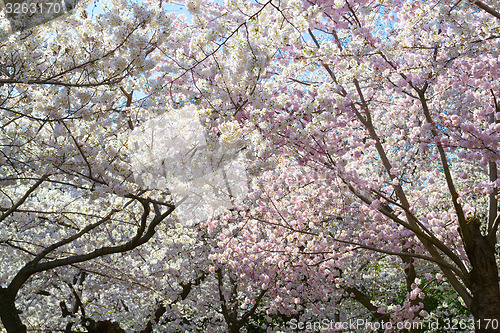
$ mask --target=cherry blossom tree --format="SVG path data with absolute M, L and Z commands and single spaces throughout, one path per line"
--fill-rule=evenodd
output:
M 420 287 L 422 277 L 442 279 L 457 293 L 474 318 L 475 331 L 491 332 L 496 329 L 486 324 L 489 319 L 500 320 L 500 297 L 498 270 L 498 145 L 499 139 L 498 34 L 500 14 L 496 5 L 478 1 L 270 1 L 262 3 L 231 1 L 225 4 L 187 0 L 186 7 L 192 15 L 190 44 L 179 48 L 173 60 L 181 68 L 175 72 L 168 61 L 164 66 L 165 79 L 174 95 L 196 100 L 211 111 L 215 127 L 235 120 L 250 139 L 257 159 L 253 164 L 257 173 L 275 169 L 285 159 L 292 161 L 284 164 L 299 170 L 305 184 L 297 176 L 284 179 L 275 174 L 266 180 L 274 185 L 271 192 L 260 192 L 261 206 L 255 213 L 269 215 L 260 223 L 276 225 L 274 235 L 304 237 L 306 241 L 293 243 L 283 251 L 343 253 L 359 261 L 369 252 L 392 256 L 399 260 L 406 283 L 407 299 L 403 307 L 390 310 L 394 319 L 421 320 L 428 315 L 420 302 L 425 296 Z M 330 278 L 345 278 L 343 290 L 356 299 L 356 290 L 351 289 L 358 277 L 332 264 Z M 270 233 L 256 241 L 261 252 L 278 250 Z M 292 202 L 276 208 L 270 199 L 289 195 Z M 376 314 L 386 311 L 372 302 L 365 304 Z M 239 246 L 248 253 L 251 245 Z M 334 263 L 333 258 L 323 258 L 327 263 Z
M 90 330 L 100 325 L 115 325 L 105 317 L 96 320 L 95 313 L 114 313 L 113 308 L 120 304 L 134 317 L 153 303 L 147 297 L 138 302 L 132 288 L 155 290 L 155 286 L 140 283 L 141 260 L 149 258 L 146 274 L 154 270 L 155 244 L 141 251 L 137 249 L 168 229 L 169 219 L 175 207 L 171 200 L 160 193 L 140 186 L 135 182 L 128 155 L 127 138 L 131 129 L 166 109 L 165 95 L 157 94 L 160 90 L 154 69 L 162 57 L 162 48 L 182 37 L 172 28 L 183 24 L 161 9 L 126 1 L 110 1 L 102 4 L 104 13 L 93 15 L 94 4 L 84 1 L 74 15 L 10 35 L 6 28 L 1 41 L 0 164 L 0 210 L 1 236 L 0 320 L 7 332 L 25 332 L 29 330 L 70 330 L 78 324 Z M 151 96 L 141 102 L 133 92 L 140 91 Z M 73 305 L 65 302 L 74 297 Z M 108 287 L 107 293 L 101 289 Z
M 417 323 L 439 317 L 439 307 L 425 304 L 436 295 L 457 295 L 475 320 L 466 323 L 479 332 L 493 332 L 500 319 L 500 298 L 498 268 L 498 176 L 500 115 L 498 77 L 499 8 L 496 3 L 477 1 L 334 0 L 330 1 L 271 0 L 266 2 L 185 0 L 190 16 L 166 12 L 162 1 L 145 4 L 116 0 L 101 3 L 103 13 L 94 15 L 95 5 L 83 2 L 68 16 L 11 35 L 3 25 L 0 62 L 1 103 L 0 192 L 1 253 L 0 318 L 7 332 L 34 330 L 130 330 L 138 332 L 199 330 L 208 331 L 281 330 L 292 321 L 339 320 L 343 314 L 382 321 Z M 212 192 L 224 198 L 215 201 Z

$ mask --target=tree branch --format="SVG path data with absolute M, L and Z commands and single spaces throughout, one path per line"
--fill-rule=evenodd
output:
M 23 197 L 18 200 L 14 205 L 3 214 L 0 217 L 0 221 L 2 221 L 6 219 L 9 215 L 16 211 L 16 209 L 24 203 L 28 198 L 43 182 L 49 178 L 49 175 L 44 175 L 33 185 L 27 190 Z
M 477 0 L 473 2 L 478 7 L 492 15 L 498 19 L 500 19 L 500 13 L 481 1 Z

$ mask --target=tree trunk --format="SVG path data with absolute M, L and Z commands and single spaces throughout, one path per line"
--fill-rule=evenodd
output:
M 500 295 L 498 267 L 496 262 L 495 251 L 495 239 L 482 235 L 480 229 L 480 221 L 476 218 L 469 220 L 468 227 L 472 239 L 471 244 L 466 244 L 465 247 L 472 269 L 469 275 L 470 281 L 470 288 L 472 296 L 472 302 L 470 308 L 471 313 L 474 316 L 476 332 L 500 332 Z
M 237 324 L 233 324 L 229 325 L 228 323 L 228 333 L 240 333 L 240 326 Z
M 404 269 L 405 273 L 406 283 L 406 287 L 407 293 L 411 293 L 412 291 L 412 285 L 415 281 L 417 274 L 415 269 L 414 260 L 412 257 L 409 257 L 401 256 L 402 261 L 408 266 Z M 409 329 L 409 333 L 420 333 L 421 329 L 417 327 L 412 327 Z M 416 306 L 420 303 L 420 299 L 416 298 L 414 300 L 410 300 L 411 307 L 412 306 Z M 403 249 L 402 252 L 408 252 L 408 250 Z
M 11 296 L 7 289 L 3 288 L 0 288 L 0 318 L 4 327 L 8 333 L 25 333 L 27 329 L 20 319 L 19 312 L 15 306 L 15 297 Z
M 85 325 L 84 325 L 88 332 L 89 333 L 125 333 L 125 331 L 120 327 L 119 323 L 108 320 L 100 321 L 95 321 L 91 319 L 87 319 Z

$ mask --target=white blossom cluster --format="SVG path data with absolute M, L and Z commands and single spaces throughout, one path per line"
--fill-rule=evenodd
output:
M 219 210 L 231 208 L 235 201 L 244 197 L 248 189 L 244 157 L 240 152 L 244 146 L 243 136 L 237 123 L 223 123 L 220 127 L 220 136 L 210 133 L 202 125 L 200 118 L 204 110 L 198 111 L 194 105 L 190 105 L 177 109 L 168 110 L 164 114 L 145 123 L 130 133 L 129 142 L 129 152 L 136 182 L 146 188 L 160 190 L 173 196 L 176 204 L 176 214 L 181 222 L 189 224 L 203 221 L 212 216 Z

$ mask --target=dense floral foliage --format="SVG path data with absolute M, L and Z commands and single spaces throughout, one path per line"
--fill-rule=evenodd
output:
M 269 307 L 271 325 L 278 312 L 297 316 L 301 320 L 331 317 L 345 297 L 357 300 L 377 319 L 423 321 L 434 308 L 425 308 L 425 297 L 434 281 L 452 288 L 476 319 L 499 318 L 494 304 L 499 304 L 497 235 L 498 229 L 498 154 L 500 109 L 498 102 L 498 44 L 499 14 L 493 5 L 477 1 L 288 1 L 253 3 L 243 1 L 219 2 L 187 1 L 186 6 L 192 16 L 190 43 L 178 51 L 176 61 L 184 70 L 170 73 L 171 90 L 211 110 L 217 124 L 237 121 L 248 139 L 249 171 L 253 176 L 252 191 L 236 217 L 233 211 L 226 220 L 214 221 L 211 229 L 221 228 L 224 246 L 218 260 L 248 274 L 247 262 L 270 265 L 256 276 L 274 304 Z M 398 304 L 392 296 L 401 286 L 407 296 Z M 366 287 L 374 284 L 385 292 L 375 292 Z M 319 304 L 316 317 L 309 313 Z M 403 287 L 395 281 L 406 280 Z
M 29 330 L 64 329 L 81 322 L 73 316 L 115 313 L 117 308 L 124 307 L 143 312 L 151 302 L 127 301 L 134 293 L 116 294 L 116 287 L 107 287 L 112 280 L 125 281 L 131 290 L 156 290 L 155 281 L 143 278 L 154 270 L 153 265 L 141 270 L 140 262 L 150 257 L 153 247 L 129 255 L 125 253 L 149 241 L 173 209 L 172 203 L 161 198 L 160 194 L 138 187 L 134 180 L 127 153 L 127 138 L 123 135 L 138 123 L 164 110 L 161 104 L 166 99 L 156 95 L 142 103 L 134 101 L 133 91 L 155 91 L 155 66 L 160 60 L 157 47 L 176 40 L 176 34 L 171 32 L 177 19 L 155 7 L 147 8 L 138 4 L 118 1 L 102 4 L 108 10 L 91 18 L 94 4 L 83 3 L 79 13 L 21 33 L 3 35 L 1 45 L 1 154 L 0 182 L 1 186 L 1 295 L 0 316 L 7 331 L 20 332 L 27 326 Z M 84 289 L 78 295 L 75 290 L 78 278 L 86 274 Z M 128 316 L 118 313 L 119 321 L 128 322 L 137 314 Z M 82 303 L 92 305 L 91 313 L 79 310 Z M 13 300 L 21 311 L 22 325 Z M 72 305 L 65 303 L 75 296 Z M 123 258 L 116 257 L 116 253 L 123 253 Z
M 138 332 L 288 332 L 298 323 L 333 323 L 355 318 L 386 324 L 386 332 L 399 332 L 396 323 L 417 323 L 409 332 L 431 330 L 429 323 L 463 319 L 469 330 L 492 332 L 484 320 L 500 320 L 500 292 L 498 282 L 498 169 L 500 133 L 499 67 L 500 5 L 473 1 L 336 0 L 332 1 L 271 0 L 263 3 L 241 0 L 216 1 L 190 0 L 183 2 L 187 13 L 171 12 L 171 5 L 160 2 L 140 3 L 115 0 L 98 3 L 82 3 L 72 15 L 20 33 L 5 33 L 1 43 L 0 210 L 0 318 L 7 332 L 38 331 L 99 331 L 99 327 Z M 342 327 L 329 324 L 325 331 L 342 331 Z

